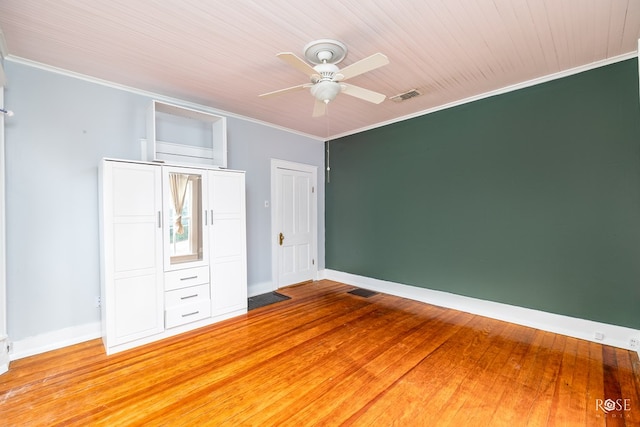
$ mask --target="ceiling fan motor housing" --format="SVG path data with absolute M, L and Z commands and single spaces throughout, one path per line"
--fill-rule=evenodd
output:
M 336 74 L 340 70 L 337 66 L 331 63 L 323 63 L 317 65 L 313 67 L 314 69 L 321 77 L 320 81 L 327 80 L 333 80 Z
M 347 53 L 347 47 L 342 42 L 331 39 L 321 39 L 308 43 L 303 49 L 305 57 L 308 61 L 314 64 L 330 63 L 334 64 L 338 63 L 344 59 Z

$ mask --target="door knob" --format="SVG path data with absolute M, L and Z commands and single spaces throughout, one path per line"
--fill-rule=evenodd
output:
M 279 245 L 282 246 L 284 238 L 284 236 L 282 232 L 280 232 L 279 235 Z

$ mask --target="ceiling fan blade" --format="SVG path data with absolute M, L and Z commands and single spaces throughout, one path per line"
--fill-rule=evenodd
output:
M 311 76 L 318 73 L 309 64 L 291 52 L 284 52 L 276 54 L 278 58 L 279 58 L 293 67 L 298 70 L 309 76 Z
M 326 113 L 327 109 L 327 105 L 322 101 L 316 100 L 314 106 L 312 117 L 317 117 L 324 116 Z
M 310 86 L 310 84 L 301 84 L 303 85 L 299 85 L 287 88 L 274 91 L 266 93 L 259 95 L 259 97 L 268 97 L 275 96 L 291 92 L 293 92 L 306 88 Z
M 356 76 L 375 69 L 385 65 L 389 63 L 387 56 L 381 53 L 377 53 L 354 63 L 340 70 L 340 72 L 343 76 L 342 81 Z
M 365 89 L 361 87 L 348 84 L 341 84 L 342 89 L 341 92 L 354 97 L 370 102 L 377 104 L 381 103 L 387 97 L 380 93 Z

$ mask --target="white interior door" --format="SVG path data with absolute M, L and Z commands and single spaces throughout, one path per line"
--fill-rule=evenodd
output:
M 277 288 L 315 279 L 317 272 L 317 237 L 316 186 L 317 170 L 315 166 L 272 160 L 272 188 L 276 190 L 272 197 L 274 204 L 272 211 L 273 217 L 272 236 L 274 240 L 274 281 Z

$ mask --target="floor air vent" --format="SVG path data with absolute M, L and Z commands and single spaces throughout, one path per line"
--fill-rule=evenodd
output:
M 378 294 L 378 292 L 360 288 L 356 288 L 356 289 L 349 291 L 348 293 L 359 296 L 367 298 Z
M 286 300 L 291 299 L 291 297 L 276 292 L 267 293 L 251 297 L 248 298 L 248 311 L 258 308 L 278 302 Z

